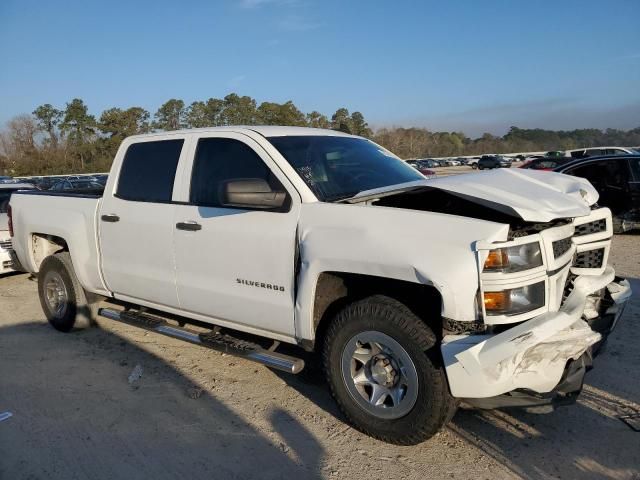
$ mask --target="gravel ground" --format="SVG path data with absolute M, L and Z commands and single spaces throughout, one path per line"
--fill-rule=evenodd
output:
M 346 425 L 320 379 L 279 374 L 252 363 L 105 320 L 96 328 L 70 334 L 60 334 L 48 326 L 39 307 L 35 283 L 23 274 L 0 277 L 0 412 L 11 411 L 14 416 L 0 423 L 0 480 L 152 478 L 156 479 L 335 478 L 401 479 L 450 478 L 498 479 L 509 478 L 640 478 L 640 436 L 615 416 L 630 406 L 640 410 L 640 336 L 637 327 L 640 317 L 640 296 L 636 293 L 609 344 L 607 353 L 597 359 L 578 404 L 546 415 L 511 412 L 460 410 L 448 428 L 421 445 L 412 447 L 391 446 L 366 437 Z M 640 289 L 640 235 L 615 236 L 610 260 L 620 273 L 632 278 L 637 293 Z M 135 367 L 141 366 L 142 377 L 128 381 Z

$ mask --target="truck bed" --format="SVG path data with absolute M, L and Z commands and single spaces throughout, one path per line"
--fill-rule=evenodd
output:
M 39 271 L 40 264 L 44 257 L 57 247 L 49 241 L 66 244 L 71 254 L 73 264 L 81 284 L 92 291 L 99 292 L 106 291 L 100 272 L 99 263 L 98 228 L 97 215 L 102 197 L 102 192 L 62 192 L 26 191 L 13 193 L 10 203 L 12 211 L 14 234 L 12 243 L 22 267 L 28 272 L 35 273 Z

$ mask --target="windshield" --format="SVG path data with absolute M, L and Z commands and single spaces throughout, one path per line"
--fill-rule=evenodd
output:
M 291 165 L 314 193 L 322 201 L 334 201 L 351 197 L 363 191 L 424 179 L 416 170 L 372 142 L 359 138 L 331 136 L 283 136 L 267 138 Z

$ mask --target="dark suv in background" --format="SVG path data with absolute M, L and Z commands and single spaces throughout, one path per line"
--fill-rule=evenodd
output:
M 479 160 L 477 165 L 479 170 L 487 169 L 502 168 L 511 168 L 511 162 L 506 158 L 502 156 L 498 155 L 483 155 Z
M 638 155 L 613 155 L 597 157 L 588 157 L 566 163 L 554 170 L 558 172 L 585 178 L 590 181 L 599 193 L 598 205 L 607 207 L 612 211 L 614 233 L 621 233 L 631 230 L 640 229 L 640 154 Z

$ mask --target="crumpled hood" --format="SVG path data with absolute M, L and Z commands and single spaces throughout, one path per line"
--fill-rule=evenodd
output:
M 599 194 L 588 180 L 558 173 L 523 169 L 498 169 L 490 171 L 438 178 L 427 182 L 430 187 L 437 188 L 508 214 L 515 214 L 528 222 L 547 222 L 560 218 L 570 218 L 584 216 L 590 214 L 590 206 L 597 202 Z
M 435 188 L 503 213 L 521 218 L 529 222 L 547 222 L 561 218 L 571 218 L 585 216 L 590 213 L 590 207 L 598 200 L 599 194 L 587 179 L 551 172 L 512 168 L 502 169 L 444 177 L 407 183 L 364 192 L 346 201 L 351 204 L 422 188 Z

